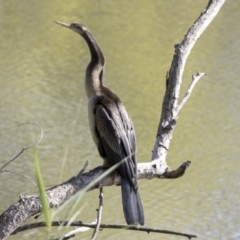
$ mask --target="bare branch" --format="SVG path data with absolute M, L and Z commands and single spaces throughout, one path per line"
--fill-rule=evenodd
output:
M 96 239 L 98 231 L 99 231 L 99 227 L 101 222 L 102 211 L 103 205 L 103 188 L 100 188 L 99 201 L 99 208 L 97 210 L 98 214 L 97 215 L 97 219 L 90 224 L 96 226 L 95 228 L 91 239 Z M 63 237 L 57 239 L 59 239 L 64 240 L 69 239 L 77 235 L 77 234 L 85 232 L 91 229 L 92 228 L 86 227 L 79 227 L 75 229 L 64 235 Z M 71 220 L 70 222 L 68 222 L 67 226 L 71 226 L 72 222 Z M 80 176 L 79 173 L 78 176 Z M 85 165 L 86 167 L 86 164 Z
M 178 115 L 180 110 L 182 109 L 182 108 L 189 98 L 193 89 L 196 84 L 200 79 L 203 76 L 207 74 L 203 73 L 197 72 L 197 74 L 192 76 L 192 80 L 188 88 L 186 93 L 181 101 L 178 106 L 176 111 L 176 115 Z
M 17 125 L 19 126 L 26 125 L 30 124 L 28 125 L 33 125 L 37 126 L 40 130 L 41 133 L 40 136 L 39 140 L 37 141 L 38 142 L 29 147 L 24 148 L 24 150 L 27 150 L 32 148 L 38 145 L 41 141 L 43 137 L 43 130 L 40 125 L 39 125 L 35 123 L 24 123 L 22 124 Z
M 189 239 L 198 237 L 196 235 L 178 232 L 173 231 L 165 230 L 150 228 L 134 226 L 125 225 L 107 224 L 100 224 L 100 228 L 103 229 L 119 229 L 135 231 L 147 232 L 148 234 L 151 233 L 159 233 L 173 235 L 186 237 Z M 69 225 L 67 221 L 60 222 L 58 221 L 56 222 L 52 222 L 52 226 L 78 226 L 91 228 L 95 228 L 96 226 L 96 224 L 87 224 L 80 222 L 82 221 L 76 222 L 74 222 Z M 29 224 L 22 226 L 15 230 L 12 234 L 16 234 L 16 233 L 35 228 L 41 227 L 45 227 L 45 223 L 43 222 L 38 222 L 40 223 L 35 223 Z
M 110 172 L 109 168 L 108 170 L 99 167 L 94 169 L 79 176 L 74 177 L 65 182 L 46 191 L 46 195 L 50 208 L 55 208 L 61 205 L 67 205 L 67 200 L 71 198 L 70 202 L 71 201 L 75 201 L 78 197 L 77 193 L 81 194 L 85 191 L 87 191 L 106 186 L 119 185 L 121 184 L 121 180 L 119 175 L 116 171 L 109 173 Z M 41 202 L 38 195 L 31 195 L 29 196 L 22 196 L 20 200 L 16 203 L 12 205 L 4 212 L 0 216 L 0 223 L 4 221 L 4 224 L 0 224 L 0 239 L 4 239 L 15 229 L 20 226 L 20 224 L 30 217 L 40 213 L 41 211 Z M 172 175 L 175 175 L 175 177 L 180 176 L 184 173 L 185 169 L 181 165 L 178 170 L 171 171 L 168 169 L 158 161 L 154 161 L 146 163 L 138 163 L 138 179 L 151 179 L 156 178 L 160 179 L 165 178 L 171 178 Z M 103 180 L 99 177 L 104 175 Z
M 60 240 L 58 239 L 65 240 L 70 239 L 76 236 L 77 234 L 85 232 L 91 229 L 90 227 L 86 227 L 82 226 L 83 227 L 79 227 L 71 231 L 63 236 L 63 237 L 55 239 L 53 240 Z M 77 226 L 73 223 L 69 224 L 69 222 L 61 222 L 65 225 L 62 226 Z M 97 220 L 96 220 L 91 223 L 90 224 L 96 225 Z M 83 223 L 80 221 L 78 221 L 78 223 Z M 66 225 L 64 224 L 67 223 Z
M 81 176 L 85 171 L 88 165 L 88 161 L 86 161 L 83 167 L 80 171 L 77 176 Z
M 158 128 L 157 137 L 154 147 L 152 155 L 152 160 L 158 160 L 162 162 L 166 162 L 165 161 L 172 137 L 173 132 L 177 120 L 178 108 L 178 101 L 182 80 L 182 76 L 185 65 L 190 52 L 198 38 L 200 37 L 203 32 L 215 17 L 225 1 L 226 0 L 210 0 L 206 8 L 200 15 L 189 30 L 180 44 L 175 44 L 175 52 L 169 72 L 169 74 L 167 77 L 167 87 L 162 106 L 162 111 L 160 121 Z
M 38 188 L 37 184 L 30 178 L 27 176 L 23 174 L 15 172 L 16 171 L 9 170 L 8 169 L 0 171 L 3 173 L 6 172 L 11 173 L 22 176 L 23 177 L 27 179 L 37 188 Z
M 34 147 L 39 144 L 42 139 L 43 135 L 43 131 L 41 127 L 37 124 L 33 123 L 22 123 L 24 124 L 20 124 L 17 126 L 28 125 L 26 124 L 31 124 L 36 126 L 40 129 L 41 133 L 39 140 L 33 145 L 28 147 L 24 147 L 15 157 L 10 160 L 5 164 L 4 164 L 0 170 L 1 173 L 3 169 L 4 168 L 18 157 L 26 150 L 30 149 Z
M 94 240 L 96 239 L 99 229 L 101 222 L 102 213 L 103 205 L 103 188 L 100 188 L 99 201 L 99 207 L 97 211 L 98 212 L 97 219 L 96 227 L 95 228 L 91 239 Z
M 164 174 L 164 177 L 162 178 L 174 179 L 178 178 L 182 176 L 183 176 L 183 175 L 188 167 L 190 166 L 191 162 L 192 161 L 187 161 L 183 163 L 178 169 L 170 171 L 166 171 Z

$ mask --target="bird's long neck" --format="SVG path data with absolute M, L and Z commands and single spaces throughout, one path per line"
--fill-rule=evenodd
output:
M 100 48 L 94 38 L 90 32 L 86 32 L 83 36 L 83 37 L 87 43 L 91 54 L 91 60 L 86 70 L 85 85 L 86 92 L 89 98 L 94 95 L 95 95 L 99 92 L 100 92 L 102 85 L 102 81 L 104 66 L 105 63 L 103 54 Z

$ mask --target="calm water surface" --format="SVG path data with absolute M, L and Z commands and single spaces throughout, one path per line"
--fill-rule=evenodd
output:
M 39 130 L 32 126 L 17 127 L 18 123 L 35 122 L 44 129 L 44 137 L 41 143 L 36 147 L 38 154 L 45 185 L 49 187 L 62 182 L 77 174 L 88 159 L 89 169 L 102 164 L 90 135 L 87 116 L 87 100 L 84 88 L 84 72 L 89 60 L 89 52 L 85 42 L 76 34 L 53 23 L 54 20 L 83 23 L 90 28 L 103 50 L 107 63 L 105 77 L 105 84 L 116 91 L 123 101 L 133 120 L 137 135 L 139 162 L 149 161 L 155 138 L 165 86 L 165 76 L 173 56 L 173 46 L 181 41 L 184 35 L 208 2 L 201 0 L 195 1 L 185 0 L 176 4 L 176 1 L 75 1 L 26 1 L 0 0 L 0 15 L 2 26 L 0 32 L 1 67 L 0 76 L 0 115 L 0 141 L 1 165 L 14 156 L 23 148 L 35 143 L 39 136 Z M 170 167 L 175 168 L 188 159 L 193 162 L 184 177 L 176 180 L 143 180 L 139 182 L 140 193 L 144 207 L 147 226 L 197 234 L 199 239 L 240 239 L 239 201 L 240 153 L 239 105 L 240 99 L 239 63 L 240 59 L 240 37 L 239 18 L 240 2 L 228 0 L 214 21 L 197 42 L 188 60 L 183 78 L 182 96 L 190 81 L 191 77 L 198 70 L 208 73 L 196 86 L 190 99 L 180 114 L 178 122 L 167 159 Z M 0 174 L 0 211 L 4 211 L 9 205 L 17 201 L 19 194 L 31 194 L 37 191 L 28 180 L 15 175 Z M 103 219 L 103 223 L 124 223 L 119 187 L 113 187 L 104 189 L 105 201 Z M 182 239 L 171 236 L 112 230 L 105 230 L 99 233 L 99 239 Z M 82 209 L 78 219 L 89 223 L 95 219 L 98 200 L 98 191 L 93 191 L 86 194 L 75 210 Z M 29 150 L 8 167 L 12 170 L 26 174 L 35 180 L 34 161 L 34 150 Z M 25 232 L 8 239 L 46 239 L 46 232 L 42 229 Z M 81 239 L 90 239 L 91 232 L 84 233 Z M 57 217 L 64 220 L 68 209 Z M 60 236 L 58 231 L 54 237 Z

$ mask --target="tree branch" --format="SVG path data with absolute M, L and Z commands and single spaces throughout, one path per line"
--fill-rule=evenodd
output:
M 121 184 L 121 179 L 117 172 L 112 172 L 103 178 L 101 180 L 100 176 L 105 174 L 108 170 L 99 167 L 90 171 L 77 176 L 72 178 L 65 182 L 46 191 L 46 195 L 50 208 L 54 208 L 58 207 L 63 204 L 68 200 L 75 194 L 84 191 L 88 187 L 87 191 L 103 187 Z M 28 218 L 37 214 L 41 212 L 41 203 L 39 195 L 31 195 L 29 196 L 21 196 L 20 200 L 16 203 L 10 206 L 0 217 L 0 239 L 4 239 L 13 231 L 23 222 Z M 180 166 L 177 170 L 170 171 L 165 169 L 158 161 L 154 161 L 147 163 L 138 163 L 138 179 L 150 179 L 157 178 L 161 179 L 166 178 L 176 178 L 182 176 L 188 166 L 189 166 L 190 162 L 188 161 Z M 93 184 L 94 180 L 96 182 Z M 72 197 L 72 201 L 74 200 Z
M 28 124 L 37 126 L 40 130 L 41 132 L 40 137 L 36 143 L 28 147 L 23 147 L 23 148 L 16 156 L 11 159 L 5 164 L 0 168 L 0 172 L 3 172 L 3 169 L 9 164 L 20 156 L 23 152 L 32 148 L 33 148 L 40 143 L 43 137 L 43 131 L 42 129 L 38 124 L 34 123 L 24 123 L 22 124 L 17 125 L 19 126 L 26 125 Z M 13 172 L 11 172 L 15 174 L 17 173 Z
M 97 221 L 96 226 L 93 233 L 91 240 L 95 240 L 97 236 L 101 222 L 102 213 L 103 205 L 103 189 L 101 186 L 100 190 L 99 199 L 99 207 L 97 211 L 98 212 L 97 217 Z
M 186 93 L 181 101 L 178 106 L 177 111 L 176 109 L 177 113 L 176 114 L 178 115 L 180 111 L 189 98 L 193 89 L 196 84 L 200 79 L 203 76 L 207 74 L 203 73 L 197 72 L 197 74 L 192 76 L 192 80 L 188 88 Z
M 162 106 L 162 112 L 158 128 L 157 137 L 152 154 L 152 161 L 157 159 L 164 164 L 170 144 L 172 137 L 173 131 L 175 127 L 177 120 L 178 114 L 180 109 L 178 103 L 179 95 L 182 81 L 182 77 L 187 58 L 196 41 L 211 22 L 217 14 L 220 9 L 225 1 L 226 0 L 210 0 L 206 8 L 200 15 L 189 30 L 180 44 L 175 44 L 175 52 L 171 66 L 169 72 L 167 76 L 167 85 L 163 103 Z
M 100 228 L 103 229 L 121 229 L 128 230 L 145 232 L 149 234 L 150 233 L 160 233 L 174 235 L 187 237 L 189 239 L 198 237 L 196 235 L 178 232 L 166 230 L 157 229 L 153 228 L 142 227 L 125 225 L 107 224 L 100 224 Z M 74 222 L 70 224 L 66 221 L 60 221 L 55 222 L 52 222 L 52 226 L 76 226 L 80 227 L 95 228 L 97 223 L 91 224 L 82 223 L 81 221 L 75 222 Z M 41 227 L 45 227 L 45 223 L 43 222 L 38 222 L 40 223 L 36 223 L 28 224 L 24 226 L 20 227 L 15 231 L 11 234 L 16 234 L 16 233 L 35 228 Z M 64 238 L 67 239 L 69 238 Z
M 64 240 L 71 239 L 77 235 L 77 234 L 85 232 L 91 229 L 90 227 L 82 226 L 80 227 L 79 227 L 69 232 L 62 237 L 61 238 L 53 239 L 56 240 Z M 75 226 L 79 226 L 79 224 L 77 225 L 77 223 L 83 224 L 81 223 L 83 222 L 79 221 L 74 223 L 69 224 L 69 222 L 65 221 L 67 222 L 61 222 L 61 225 L 59 226 Z M 95 219 L 95 221 L 91 223 L 91 225 L 95 225 L 96 226 L 97 219 L 96 221 Z M 27 227 L 29 229 L 30 226 L 28 225 L 26 225 L 19 228 Z M 53 222 L 52 225 L 56 223 L 57 224 L 60 222 Z M 32 228 L 36 228 L 35 226 Z M 19 227 L 18 229 L 15 231 L 18 231 Z M 44 225 L 46 224 L 44 223 L 43 223 Z M 54 225 L 57 226 L 59 225 Z M 15 232 L 14 233 L 15 235 Z

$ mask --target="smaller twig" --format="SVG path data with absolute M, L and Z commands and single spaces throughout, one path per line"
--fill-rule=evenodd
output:
M 149 233 L 153 232 L 156 233 L 160 233 L 174 235 L 187 237 L 189 239 L 193 238 L 197 238 L 197 236 L 196 235 L 178 232 L 166 230 L 157 229 L 144 227 L 132 226 L 126 225 L 106 224 L 100 224 L 100 228 L 115 229 L 121 229 L 128 230 L 145 232 Z M 58 221 L 56 222 L 52 222 L 52 226 L 82 226 L 90 228 L 94 228 L 96 227 L 96 223 L 92 224 L 85 224 L 80 221 L 76 222 L 73 222 L 70 224 L 69 225 L 67 221 L 60 222 L 62 221 Z M 43 222 L 37 222 L 39 223 L 34 223 L 25 225 L 20 227 L 15 230 L 12 234 L 16 234 L 19 232 L 20 232 L 31 229 L 41 227 L 45 227 L 45 223 Z M 63 239 L 70 239 L 68 238 L 60 238 Z M 80 228 L 78 228 L 74 231 L 76 231 Z M 76 235 L 72 236 L 73 237 Z
M 78 174 L 77 177 L 81 176 L 85 171 L 88 165 L 88 161 L 86 161 L 83 167 Z
M 53 239 L 56 240 L 60 240 L 58 239 L 65 240 L 70 239 L 74 237 L 79 233 L 82 233 L 87 231 L 91 229 L 90 227 L 79 227 L 69 232 L 62 237 L 61 238 Z M 89 224 L 94 224 L 94 226 L 97 222 L 97 218 L 96 220 Z M 68 223 L 66 222 L 67 224 L 66 225 L 68 225 Z M 64 224 L 65 225 L 65 221 Z
M 7 172 L 22 176 L 23 177 L 27 179 L 37 188 L 38 188 L 37 184 L 30 178 L 23 174 L 15 172 L 11 170 L 5 169 L 7 170 L 3 170 L 1 171 L 2 173 Z
M 94 240 L 96 239 L 99 229 L 101 222 L 102 213 L 103 205 L 103 189 L 101 186 L 100 190 L 99 199 L 99 207 L 97 211 L 98 212 L 97 217 L 97 221 L 96 226 L 95 228 L 91 239 Z
M 102 212 L 103 204 L 103 188 L 100 188 L 99 201 L 99 209 L 96 211 L 98 211 L 97 218 L 94 222 L 91 223 L 91 225 L 95 225 L 95 228 L 91 239 L 93 240 L 96 239 L 97 233 L 98 233 L 101 221 Z M 79 233 L 85 232 L 91 229 L 89 228 L 91 227 L 79 227 L 69 232 L 59 239 L 64 240 L 66 240 L 76 236 Z M 86 168 L 87 164 L 87 162 L 86 162 L 84 167 L 81 171 L 84 171 L 84 168 Z M 65 221 L 64 223 L 61 225 L 65 225 Z M 71 226 L 71 223 L 68 224 Z
M 38 142 L 29 147 L 26 147 L 25 150 L 26 150 L 30 149 L 34 147 L 40 143 L 43 137 L 43 130 L 40 125 L 39 125 L 35 123 L 22 123 L 24 124 L 20 124 L 17 126 L 28 125 L 26 124 L 34 125 L 38 127 L 40 129 L 41 133 L 39 140 L 37 141 Z
M 203 76 L 207 74 L 203 73 L 197 72 L 197 74 L 192 76 L 192 80 L 188 88 L 186 93 L 179 104 L 176 112 L 176 114 L 177 116 L 179 112 L 182 108 L 189 98 L 193 89 L 196 84 L 200 79 Z
M 26 150 L 28 150 L 34 147 L 39 144 L 42 139 L 43 135 L 43 131 L 41 127 L 37 124 L 33 123 L 24 123 L 22 124 L 17 125 L 20 126 L 28 124 L 31 124 L 37 126 L 41 131 L 41 135 L 38 141 L 34 145 L 27 147 L 23 147 L 23 148 L 15 157 L 11 159 L 5 164 L 1 167 L 0 172 L 2 172 L 3 168 L 4 168 L 18 157 Z
M 189 161 L 184 162 L 179 168 L 175 170 L 171 170 L 171 171 L 167 169 L 166 171 L 161 178 L 174 179 L 178 178 L 184 175 L 185 172 L 188 167 L 190 166 L 191 162 L 192 161 L 187 160 Z

